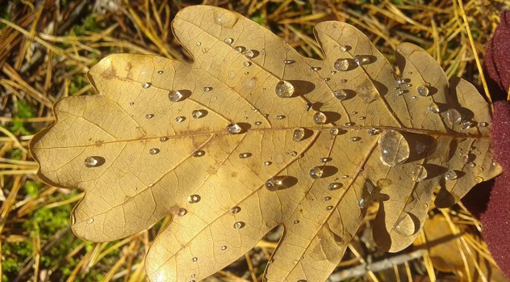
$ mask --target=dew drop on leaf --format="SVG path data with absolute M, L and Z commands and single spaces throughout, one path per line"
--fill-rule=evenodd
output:
M 334 69 L 336 69 L 338 71 L 345 71 L 349 70 L 350 66 L 350 63 L 348 59 L 339 59 L 335 61 L 334 65 Z
M 252 65 L 252 63 L 248 61 L 244 61 L 246 62 L 243 62 L 243 66 L 248 67 Z
M 331 129 L 330 130 L 330 134 L 335 136 L 338 135 L 339 135 L 340 131 L 340 129 L 336 127 Z
M 272 163 L 273 162 L 267 161 L 266 161 L 262 164 L 265 166 L 270 166 Z
M 91 167 L 95 167 L 100 165 L 99 162 L 99 161 L 96 157 L 90 156 L 84 159 L 86 160 L 84 162 L 85 166 L 90 168 Z
M 239 156 L 239 158 L 243 159 L 248 158 L 252 156 L 252 154 L 248 152 L 243 152 L 245 153 L 240 153 Z
M 351 137 L 350 140 L 352 142 L 356 142 L 362 139 L 360 138 L 362 137 Z
M 194 119 L 198 119 L 204 116 L 205 114 L 204 110 L 195 110 L 192 112 L 192 116 Z
M 193 257 L 192 260 L 193 262 L 197 262 L 198 260 L 198 258 L 197 257 Z
M 293 85 L 289 82 L 285 80 L 280 80 L 276 85 L 275 91 L 277 95 L 278 96 L 282 98 L 288 98 L 293 96 L 295 90 Z
M 310 70 L 316 72 L 322 69 L 319 67 L 311 67 Z
M 310 168 L 309 174 L 312 179 L 318 179 L 322 177 L 323 175 L 323 169 L 320 167 L 315 167 L 311 169 Z
M 433 103 L 431 103 L 428 108 L 431 113 L 440 113 L 440 109 L 438 105 L 439 104 Z
M 382 163 L 388 166 L 392 167 L 404 162 L 409 158 L 410 150 L 408 142 L 402 134 L 394 130 L 390 130 L 382 132 L 379 142 L 379 146 L 381 153 L 380 159 Z
M 298 128 L 293 131 L 293 138 L 292 136 L 293 141 L 294 141 L 298 142 L 303 140 L 305 136 L 305 132 L 304 128 Z
M 145 89 L 147 89 L 151 87 L 152 83 L 148 82 L 146 82 L 142 84 L 142 87 Z
M 428 174 L 427 169 L 422 165 L 414 165 L 411 171 L 412 180 L 416 182 L 420 182 L 426 179 Z
M 205 155 L 205 151 L 202 150 L 198 150 L 192 153 L 193 157 L 201 157 Z
M 359 66 L 364 65 L 371 63 L 371 60 L 369 56 L 359 55 L 355 55 L 354 58 L 355 63 Z
M 410 215 L 406 212 L 404 212 L 399 218 L 396 222 L 394 226 L 394 230 L 404 236 L 411 236 L 415 234 L 417 229 L 415 222 Z
M 213 90 L 213 88 L 211 87 L 204 87 L 203 90 L 205 92 L 209 92 Z
M 422 96 L 428 96 L 430 95 L 430 91 L 428 87 L 423 85 L 421 85 L 416 88 L 416 89 L 419 95 Z
M 285 188 L 284 181 L 286 177 L 284 176 L 277 176 L 269 179 L 265 182 L 265 186 L 268 190 L 273 191 L 274 191 Z
M 326 115 L 322 112 L 316 112 L 313 117 L 313 119 L 314 123 L 318 125 L 322 125 L 326 123 L 327 119 Z
M 89 218 L 87 221 L 87 224 L 90 224 L 94 222 L 94 219 L 93 218 Z
M 330 201 L 332 198 L 329 196 L 327 196 L 323 198 L 323 201 Z
M 277 115 L 276 118 L 278 120 L 282 120 L 286 118 L 286 116 L 284 115 Z
M 347 46 L 343 45 L 340 45 L 339 48 L 340 52 L 345 53 L 343 52 L 347 52 L 348 49 Z
M 146 119 L 150 119 L 154 117 L 154 114 L 146 114 L 145 117 Z
M 481 127 L 487 127 L 489 124 L 486 122 L 480 122 L 479 125 Z
M 238 206 L 234 206 L 236 207 L 232 207 L 230 210 L 230 211 L 232 214 L 236 214 L 240 212 L 241 210 L 242 209 Z
M 294 219 L 293 224 L 298 224 L 301 222 L 299 220 L 295 220 Z
M 328 185 L 328 190 L 336 190 L 342 187 L 342 184 L 340 183 L 331 183 L 329 184 Z
M 253 50 L 247 50 L 246 52 L 245 50 L 245 55 L 246 57 L 251 59 L 252 58 L 256 55 L 255 54 Z
M 446 113 L 448 122 L 452 125 L 459 124 L 461 123 L 462 119 L 462 117 L 460 113 L 455 109 L 451 108 L 452 109 L 448 109 Z
M 177 116 L 179 117 L 175 117 L 177 118 L 175 119 L 177 123 L 181 123 L 181 122 L 185 121 L 186 118 L 183 116 Z
M 380 133 L 380 130 L 376 128 L 371 128 L 367 130 L 367 131 L 369 135 L 376 135 Z
M 237 134 L 241 133 L 242 129 L 239 125 L 240 124 L 234 123 L 227 126 L 227 131 L 231 134 Z
M 221 245 L 221 250 L 226 250 L 227 248 L 227 246 L 223 245 L 222 247 Z
M 229 45 L 233 44 L 234 40 L 233 38 L 225 38 L 224 40 L 224 44 L 225 43 Z
M 467 120 L 463 121 L 462 122 L 463 129 L 469 129 L 474 127 L 475 125 L 475 123 L 471 121 Z
M 157 72 L 158 75 L 162 75 L 164 72 L 160 70 L 160 71 Z
M 241 221 L 238 221 L 234 223 L 233 227 L 236 229 L 240 229 L 244 227 L 245 225 L 245 223 Z
M 180 208 L 178 212 L 179 217 L 180 216 L 183 216 L 187 214 L 187 210 L 184 208 Z
M 152 148 L 149 150 L 149 154 L 154 155 L 158 154 L 160 151 L 160 150 L 156 148 Z
M 328 210 L 328 211 L 333 209 L 333 206 L 328 206 L 327 205 L 326 210 Z
M 169 140 L 169 138 L 167 137 L 160 137 L 159 140 L 161 142 L 165 142 Z
M 479 183 L 483 182 L 484 180 L 482 177 L 478 176 L 475 178 L 475 180 L 478 184 Z
M 191 195 L 188 198 L 188 202 L 192 204 L 194 203 L 198 203 L 201 199 L 201 197 L 199 195 L 195 194 Z
M 362 198 L 358 200 L 358 206 L 362 209 L 364 209 L 366 206 L 366 200 L 363 198 Z
M 284 60 L 284 62 L 283 60 L 284 64 L 288 65 L 296 63 L 295 62 L 295 60 Z
M 456 180 L 458 177 L 457 173 L 454 170 L 450 170 L 446 172 L 445 177 L 444 175 L 445 180 L 451 181 L 452 180 Z

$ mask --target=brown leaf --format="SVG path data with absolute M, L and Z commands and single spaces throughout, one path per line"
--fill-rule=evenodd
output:
M 405 43 L 398 46 L 398 62 L 402 78 L 395 79 L 393 68 L 363 33 L 348 24 L 337 22 L 324 22 L 317 25 L 315 32 L 325 54 L 323 61 L 303 57 L 277 36 L 255 23 L 233 12 L 208 6 L 193 6 L 180 11 L 173 22 L 174 34 L 194 57 L 194 63 L 189 64 L 153 56 L 121 54 L 107 57 L 90 70 L 89 77 L 99 95 L 63 99 L 54 106 L 57 121 L 53 127 L 34 138 L 31 149 L 41 165 L 39 176 L 60 186 L 84 188 L 86 195 L 74 211 L 72 228 L 78 236 L 91 241 L 115 240 L 143 230 L 165 215 L 174 214 L 173 222 L 155 240 L 147 257 L 147 273 L 152 281 L 186 281 L 202 279 L 224 267 L 248 251 L 272 228 L 283 224 L 285 233 L 266 271 L 267 281 L 324 281 L 340 261 L 346 247 L 360 225 L 370 202 L 379 201 L 381 206 L 375 225 L 374 236 L 381 247 L 396 252 L 412 243 L 423 224 L 432 194 L 437 187 L 442 187 L 436 205 L 448 206 L 463 196 L 478 181 L 492 178 L 500 172 L 499 166 L 493 164 L 490 148 L 490 118 L 488 106 L 472 85 L 458 78 L 449 82 L 437 63 L 420 47 Z

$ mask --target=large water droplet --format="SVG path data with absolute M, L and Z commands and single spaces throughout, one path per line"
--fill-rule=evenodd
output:
M 394 230 L 404 236 L 410 236 L 414 235 L 417 231 L 417 227 L 414 220 L 413 219 L 407 212 L 404 212 L 398 219 L 396 222 L 394 226 Z
M 323 175 L 323 169 L 320 167 L 312 167 L 314 168 L 310 169 L 309 174 L 312 179 L 318 179 L 322 177 Z
M 430 95 L 430 91 L 428 87 L 423 85 L 421 85 L 416 88 L 419 95 L 424 96 L 428 96 Z
M 234 123 L 227 126 L 227 131 L 232 134 L 237 134 L 241 133 L 242 129 L 240 125 L 236 123 Z
M 100 164 L 99 159 L 93 156 L 89 156 L 88 158 L 87 156 L 84 162 L 85 166 L 90 168 L 93 167 L 100 166 Z
M 316 112 L 313 117 L 313 120 L 315 124 L 320 125 L 325 124 L 327 120 L 327 119 L 326 115 L 322 112 Z
M 445 177 L 444 175 L 445 180 L 451 181 L 452 180 L 456 180 L 458 177 L 457 173 L 454 170 L 450 170 L 446 172 Z
M 280 80 L 276 85 L 276 86 L 275 90 L 277 95 L 282 98 L 288 98 L 293 96 L 295 90 L 293 85 L 289 82 L 285 80 Z
M 188 198 L 188 202 L 192 204 L 194 203 L 198 203 L 201 199 L 201 197 L 199 195 L 195 194 L 191 195 Z
M 160 151 L 158 148 L 152 148 L 149 150 L 149 154 L 154 155 L 158 154 Z
M 369 56 L 361 55 L 355 55 L 354 58 L 355 63 L 359 66 L 364 65 L 371 63 L 371 58 Z
M 333 92 L 334 97 L 340 101 L 344 101 L 348 96 L 346 91 L 342 89 L 343 90 L 338 90 Z
M 249 50 L 245 51 L 245 56 L 250 59 L 254 57 L 255 55 L 254 51 L 252 50 Z
M 455 109 L 451 108 L 452 109 L 448 109 L 446 113 L 448 121 L 451 125 L 460 124 L 462 120 L 462 117 L 460 113 Z
M 339 71 L 345 71 L 349 70 L 350 66 L 350 61 L 347 59 L 339 59 L 335 61 L 334 65 L 334 69 L 338 70 Z
M 240 229 L 244 227 L 245 225 L 245 223 L 241 221 L 238 221 L 234 223 L 233 227 L 236 229 Z
M 387 130 L 382 133 L 379 141 L 379 145 L 381 153 L 380 159 L 382 163 L 388 166 L 392 167 L 404 162 L 409 158 L 410 150 L 408 142 L 402 134 L 394 130 Z
M 420 182 L 426 179 L 428 174 L 426 168 L 422 165 L 414 165 L 411 171 L 412 180 L 416 182 Z
M 305 129 L 303 128 L 298 128 L 294 130 L 293 135 L 293 136 L 292 140 L 298 142 L 304 139 L 305 135 Z

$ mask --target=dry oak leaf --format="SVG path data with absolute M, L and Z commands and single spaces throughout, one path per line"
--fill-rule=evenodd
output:
M 338 22 L 322 22 L 314 28 L 325 56 L 324 61 L 303 57 L 276 35 L 236 13 L 215 7 L 194 6 L 179 11 L 172 23 L 174 34 L 195 58 L 193 63 L 184 63 L 155 56 L 122 54 L 108 56 L 90 70 L 89 78 L 99 95 L 63 99 L 54 106 L 57 123 L 34 138 L 31 148 L 40 165 L 39 177 L 55 185 L 85 189 L 86 195 L 73 211 L 72 228 L 76 235 L 89 241 L 110 241 L 131 235 L 147 228 L 166 215 L 173 214 L 173 222 L 155 240 L 146 258 L 146 269 L 151 281 L 199 281 L 221 269 L 247 252 L 271 229 L 283 224 L 285 232 L 264 274 L 268 281 L 324 281 L 340 261 L 347 245 L 358 229 L 370 202 L 379 202 L 380 208 L 375 222 L 374 237 L 381 248 L 397 252 L 412 243 L 423 224 L 434 189 L 441 187 L 435 203 L 443 208 L 460 199 L 478 182 L 492 178 L 500 172 L 500 167 L 493 163 L 490 147 L 490 117 L 488 105 L 472 85 L 461 79 L 448 80 L 438 64 L 422 48 L 405 43 L 398 46 L 397 62 L 402 76 L 396 76 L 392 67 L 365 35 L 350 25 Z

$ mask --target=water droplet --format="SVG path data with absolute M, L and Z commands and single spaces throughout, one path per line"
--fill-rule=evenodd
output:
M 363 198 L 362 198 L 358 200 L 358 206 L 362 209 L 364 209 L 366 207 L 367 203 L 365 199 Z
M 238 206 L 235 206 L 231 208 L 230 211 L 231 214 L 236 214 L 240 212 L 241 210 L 242 209 Z
M 428 96 L 430 95 L 430 91 L 428 87 L 424 85 L 421 85 L 416 88 L 416 89 L 419 95 L 422 96 Z
M 337 90 L 339 91 L 334 91 L 333 93 L 334 97 L 340 101 L 343 101 L 348 98 L 346 97 L 348 96 L 346 91 L 344 90 Z
M 313 117 L 313 120 L 315 124 L 320 125 L 325 124 L 327 120 L 327 119 L 326 115 L 322 112 L 316 112 Z
M 343 185 L 340 183 L 331 183 L 329 184 L 328 185 L 328 190 L 336 190 L 342 187 Z
M 225 43 L 229 45 L 231 45 L 234 41 L 234 39 L 232 38 L 226 38 L 224 39 L 224 43 Z
M 349 70 L 350 66 L 350 63 L 348 59 L 338 59 L 334 64 L 334 69 L 336 69 L 338 71 L 345 71 Z
M 204 116 L 205 115 L 205 111 L 203 110 L 195 110 L 192 112 L 192 116 L 194 119 L 198 119 Z
M 198 261 L 198 258 L 197 257 L 193 257 L 192 260 L 194 262 Z
M 404 162 L 409 158 L 410 150 L 408 142 L 402 134 L 394 130 L 389 130 L 383 132 L 379 141 L 379 145 L 381 153 L 380 159 L 382 163 L 388 166 L 392 167 Z
M 350 176 L 347 175 L 344 175 L 343 174 L 342 179 L 346 179 Z
M 243 51 L 243 47 L 239 46 L 236 46 L 238 47 L 234 47 L 236 48 L 234 49 L 236 53 L 242 53 Z
M 130 102 L 129 105 L 132 106 L 134 105 L 134 102 Z
M 243 66 L 248 67 L 252 65 L 252 63 L 248 61 L 244 61 L 246 62 L 243 62 Z
M 293 224 L 298 224 L 301 222 L 299 220 L 295 220 L 294 219 Z
M 303 140 L 305 136 L 305 132 L 304 128 L 298 128 L 294 130 L 292 140 L 298 142 L 302 140 Z
M 295 63 L 295 60 L 284 60 L 284 62 L 283 60 L 284 64 L 288 65 L 291 64 Z
M 458 178 L 458 177 L 457 173 L 453 170 L 450 170 L 446 172 L 445 177 L 444 175 L 445 180 L 454 180 Z
M 486 122 L 480 122 L 478 125 L 481 127 L 487 127 L 489 124 Z
M 284 180 L 287 178 L 284 176 L 277 176 L 269 179 L 265 182 L 265 186 L 268 190 L 273 191 L 274 191 L 285 188 Z
M 187 210 L 184 208 L 180 208 L 178 212 L 178 215 L 182 217 L 183 216 L 187 214 Z
M 466 120 L 462 122 L 463 129 L 469 129 L 474 127 L 475 125 L 475 123 L 471 121 L 467 120 Z
M 276 118 L 278 120 L 282 120 L 286 118 L 286 116 L 284 115 L 277 115 Z
M 164 72 L 160 70 L 160 71 L 157 72 L 158 75 L 162 75 Z
M 343 52 L 347 52 L 348 48 L 348 47 L 344 45 L 340 45 L 339 48 L 340 52 L 345 53 Z
M 376 135 L 380 133 L 380 130 L 376 128 L 371 128 L 367 130 L 367 131 L 369 135 Z
M 259 121 L 255 121 L 257 122 L 254 122 L 254 125 L 259 126 L 263 123 Z
M 158 154 L 160 151 L 158 148 L 152 148 L 149 150 L 149 154 L 154 155 Z
M 371 63 L 371 60 L 369 56 L 359 55 L 355 55 L 354 58 L 355 63 L 359 66 L 364 65 Z
M 478 184 L 479 183 L 483 182 L 484 180 L 482 177 L 478 176 L 475 178 L 475 180 Z
M 323 198 L 323 201 L 330 201 L 332 198 L 333 197 L 327 196 Z
M 147 89 L 151 87 L 152 83 L 148 82 L 146 82 L 142 84 L 142 87 L 145 89 Z
M 293 96 L 295 90 L 293 85 L 289 82 L 285 80 L 280 80 L 276 85 L 276 86 L 275 90 L 277 95 L 282 98 L 288 98 Z
M 346 79 L 341 79 L 340 82 L 342 83 L 346 83 L 349 81 Z
M 351 137 L 350 140 L 352 142 L 356 142 L 362 139 L 360 138 L 362 137 Z
M 266 161 L 262 164 L 265 166 L 269 166 L 273 163 L 270 161 Z
M 346 122 L 345 124 L 344 122 L 344 127 L 350 127 L 356 124 L 353 122 Z
M 340 129 L 336 127 L 331 129 L 330 130 L 330 134 L 335 136 L 338 135 L 339 135 L 340 131 Z
M 90 224 L 94 222 L 94 219 L 93 218 L 89 218 L 87 221 L 87 224 Z
M 252 154 L 248 152 L 244 152 L 244 153 L 239 154 L 239 158 L 244 159 L 244 158 L 248 158 L 252 156 Z
M 322 177 L 323 175 L 323 169 L 320 167 L 315 167 L 311 169 L 310 168 L 309 174 L 312 179 L 318 179 Z
M 255 55 L 254 51 L 252 50 L 249 50 L 245 51 L 245 56 L 250 59 L 254 57 Z
M 451 108 L 452 109 L 448 109 L 446 113 L 448 121 L 451 125 L 460 124 L 462 120 L 462 117 L 460 113 L 455 109 Z
M 244 227 L 245 225 L 245 223 L 241 221 L 238 221 L 234 223 L 233 227 L 236 229 L 240 229 Z
M 192 153 L 194 154 L 191 154 L 195 157 L 201 157 L 205 155 L 205 151 L 201 150 L 198 150 Z
M 160 137 L 159 140 L 161 142 L 165 142 L 169 140 L 169 138 L 167 137 Z
M 222 247 L 221 245 L 221 250 L 226 250 L 227 248 L 227 246 L 223 245 Z
M 209 92 L 213 90 L 213 88 L 211 87 L 204 87 L 203 90 L 205 92 Z
M 315 71 L 316 72 L 321 70 L 321 68 L 319 67 L 311 67 L 310 69 L 311 71 Z
M 404 212 L 395 223 L 394 228 L 397 232 L 404 236 L 411 236 L 415 234 L 417 230 L 415 222 L 412 218 L 408 213 Z
M 333 209 L 333 206 L 328 206 L 327 205 L 326 210 L 328 210 L 328 211 Z
M 227 131 L 231 134 L 237 134 L 241 133 L 242 129 L 237 123 L 234 123 L 227 126 Z
M 175 117 L 177 118 L 175 119 L 177 123 L 181 123 L 181 122 L 185 121 L 186 117 L 182 116 L 177 116 L 179 117 Z
M 100 165 L 99 162 L 99 161 L 96 157 L 90 156 L 86 158 L 84 162 L 85 166 L 90 168 L 91 167 L 95 167 Z
M 197 203 L 201 200 L 201 197 L 199 195 L 195 194 L 191 195 L 188 198 L 188 202 L 192 204 Z
M 412 180 L 416 182 L 420 182 L 426 179 L 428 174 L 426 168 L 422 165 L 414 165 L 411 171 L 412 179 Z
M 196 44 L 196 46 L 201 46 L 201 42 L 199 41 L 197 41 Z
M 431 113 L 440 113 L 440 109 L 438 105 L 439 104 L 433 103 L 431 103 L 428 108 Z
M 154 117 L 154 114 L 146 114 L 145 117 L 146 119 L 150 119 Z

